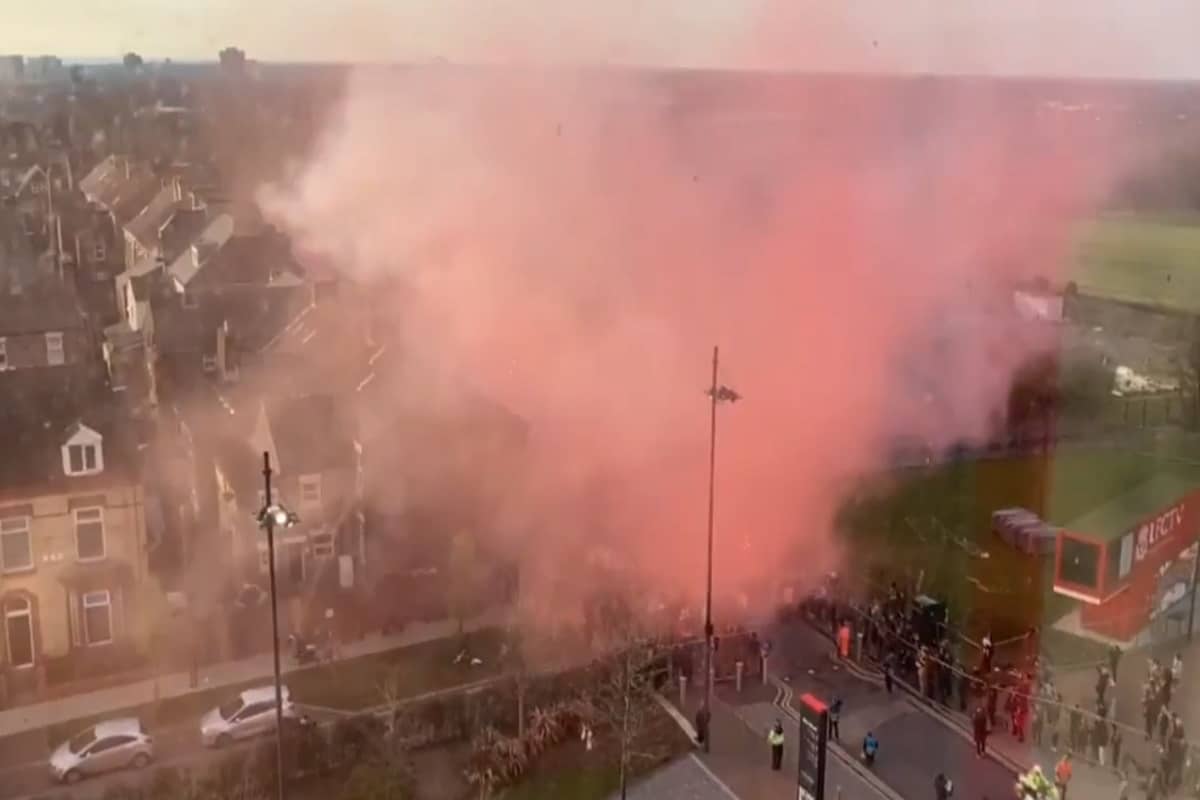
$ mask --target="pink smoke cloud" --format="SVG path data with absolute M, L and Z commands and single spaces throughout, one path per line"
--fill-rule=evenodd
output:
M 293 183 L 264 190 L 262 208 L 308 252 L 319 253 L 356 282 L 401 280 L 409 289 L 394 311 L 412 352 L 481 388 L 529 421 L 528 471 L 510 482 L 498 527 L 524 532 L 515 545 L 535 579 L 524 587 L 557 600 L 599 542 L 652 586 L 698 595 L 703 586 L 708 430 L 707 386 L 712 345 L 721 345 L 724 381 L 746 398 L 719 411 L 716 576 L 721 589 L 816 577 L 839 560 L 831 525 L 848 480 L 883 466 L 888 441 L 917 434 L 943 446 L 992 434 L 1015 367 L 1054 340 L 1006 314 L 1010 282 L 1041 276 L 1054 279 L 1066 264 L 1072 226 L 1101 198 L 1121 153 L 1120 132 L 1097 126 L 1087 138 L 990 95 L 933 97 L 910 84 L 646 75 L 632 72 L 359 70 L 320 147 Z

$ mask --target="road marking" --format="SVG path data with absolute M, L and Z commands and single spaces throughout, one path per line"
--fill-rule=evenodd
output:
M 688 755 L 694 763 L 698 765 L 703 772 L 732 800 L 741 800 L 737 794 L 708 767 L 694 752 Z
M 695 741 L 697 737 L 697 732 L 693 725 L 688 721 L 678 709 L 660 693 L 656 691 L 652 694 L 656 701 L 688 736 L 691 740 Z
M 879 795 L 887 800 L 904 800 L 903 796 L 896 791 L 871 770 L 865 767 L 839 742 L 829 741 L 827 745 L 827 752 L 833 756 Z M 794 722 L 799 722 L 801 717 L 799 712 L 791 706 L 792 697 L 788 697 L 785 705 L 779 706 L 781 712 Z

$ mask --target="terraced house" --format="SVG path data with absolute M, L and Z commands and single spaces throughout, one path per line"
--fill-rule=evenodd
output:
M 147 532 L 145 502 L 135 441 L 103 404 L 103 399 L 92 400 L 78 385 L 51 385 L 42 374 L 36 383 L 27 379 L 36 371 L 1 375 L 6 402 L 0 412 L 0 569 L 0 706 L 43 695 L 61 684 L 93 678 L 139 665 L 146 655 L 156 609 L 162 608 L 161 594 L 147 567 L 152 536 Z

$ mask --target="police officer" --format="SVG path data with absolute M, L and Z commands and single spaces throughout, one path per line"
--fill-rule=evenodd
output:
M 771 751 L 771 766 L 772 770 L 777 771 L 781 769 L 784 745 L 784 733 L 782 723 L 777 719 L 774 725 L 768 734 L 768 741 Z

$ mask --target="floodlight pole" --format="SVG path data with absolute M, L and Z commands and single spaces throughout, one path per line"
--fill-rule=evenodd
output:
M 705 676 L 705 706 L 711 722 L 714 677 L 713 660 L 713 640 L 714 630 L 712 618 L 714 511 L 715 479 L 715 451 L 717 423 L 719 347 L 714 346 L 712 364 L 710 429 L 709 476 L 707 520 L 707 562 L 705 616 L 705 658 L 704 662 Z M 706 732 L 703 743 L 705 752 L 710 752 L 711 724 L 710 731 Z
M 275 713 L 277 726 L 276 737 L 277 783 L 279 800 L 285 800 L 285 779 L 283 749 L 283 738 L 284 734 L 280 656 L 280 642 L 278 626 L 276 575 L 274 540 L 275 519 L 270 510 L 273 505 L 271 479 L 272 474 L 269 452 L 263 451 L 264 496 L 265 500 L 263 519 L 267 536 L 271 610 L 273 638 L 273 666 L 275 701 Z

